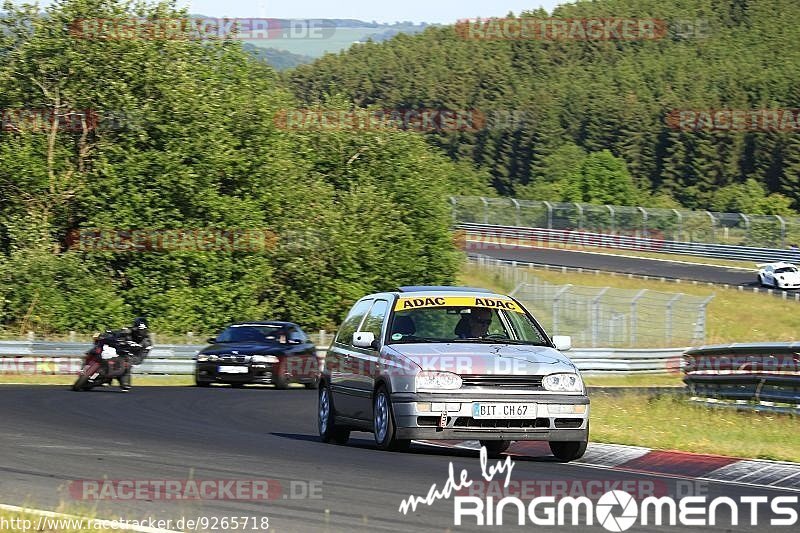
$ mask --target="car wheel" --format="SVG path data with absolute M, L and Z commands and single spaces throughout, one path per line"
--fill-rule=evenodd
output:
M 490 441 L 486 440 L 481 440 L 480 444 L 486 448 L 488 458 L 497 458 L 510 447 L 511 441 L 505 440 Z
M 208 387 L 210 386 L 210 382 L 203 381 L 196 379 L 195 381 L 195 385 L 198 387 Z
M 758 285 L 761 287 L 763 287 L 765 284 L 762 276 L 760 275 L 759 274 L 757 281 Z
M 569 462 L 581 458 L 585 453 L 588 443 L 587 441 L 550 441 L 549 444 L 551 451 L 556 458 L 561 462 Z
M 329 385 L 326 384 L 319 388 L 318 403 L 318 426 L 319 434 L 323 442 L 335 442 L 338 444 L 346 444 L 349 439 L 350 433 L 349 429 L 336 426 L 335 421 L 335 410 Z
M 395 438 L 395 426 L 390 398 L 384 386 L 380 386 L 375 393 L 373 400 L 373 429 L 375 441 L 378 447 L 383 450 L 388 450 L 401 451 L 409 448 L 411 440 L 405 439 L 399 439 Z
M 233 388 L 235 388 L 239 389 L 244 388 L 245 384 L 243 383 L 232 383 L 229 385 Z
M 289 382 L 287 377 L 284 373 L 280 372 L 275 374 L 272 379 L 273 383 L 277 389 L 283 390 L 288 388 Z
M 780 289 L 780 287 L 779 282 L 777 278 L 773 278 L 773 285 L 774 289 Z

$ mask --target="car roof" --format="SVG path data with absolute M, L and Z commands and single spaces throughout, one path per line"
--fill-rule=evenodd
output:
M 756 265 L 760 268 L 765 268 L 769 266 L 774 268 L 791 267 L 797 268 L 797 266 L 791 263 L 779 261 L 780 262 L 768 263 L 767 263 Z
M 395 294 L 399 297 L 405 298 L 419 296 L 429 296 L 433 295 L 442 296 L 459 296 L 474 297 L 477 295 L 483 295 L 493 297 L 498 297 L 507 298 L 509 297 L 484 288 L 453 286 L 409 286 L 407 287 L 400 287 Z
M 297 324 L 289 322 L 281 321 L 247 321 L 243 322 L 239 322 L 231 324 L 227 327 L 229 327 L 261 326 L 295 327 L 299 327 Z
M 477 292 L 493 294 L 493 291 L 488 290 L 488 289 L 464 286 L 402 286 L 397 289 L 400 293 L 415 292 Z

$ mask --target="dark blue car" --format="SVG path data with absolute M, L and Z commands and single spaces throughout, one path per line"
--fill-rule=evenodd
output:
M 239 387 L 248 384 L 273 384 L 278 388 L 284 389 L 292 382 L 302 383 L 308 388 L 316 388 L 319 381 L 322 358 L 318 357 L 315 346 L 297 324 L 278 321 L 262 322 L 244 322 L 230 325 L 215 338 L 207 340 L 211 344 L 199 352 L 196 358 L 195 382 L 197 386 L 208 386 L 213 383 L 221 383 Z

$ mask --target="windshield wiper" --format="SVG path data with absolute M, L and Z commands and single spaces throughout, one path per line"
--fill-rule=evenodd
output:
M 390 342 L 393 344 L 400 343 L 415 343 L 438 342 L 446 342 L 446 340 L 442 339 L 429 338 L 425 337 L 408 336 L 404 336 L 402 339 Z
M 539 343 L 514 339 L 502 338 L 504 339 L 497 338 L 493 339 L 487 338 L 474 337 L 470 338 L 458 338 L 450 340 L 449 342 L 472 343 L 502 344 L 525 345 L 546 346 L 546 344 Z

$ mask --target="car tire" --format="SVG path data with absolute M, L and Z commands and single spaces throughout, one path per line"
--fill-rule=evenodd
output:
M 510 447 L 511 441 L 505 440 L 481 440 L 480 444 L 486 448 L 488 458 L 497 458 Z
M 289 382 L 287 376 L 281 372 L 280 372 L 273 376 L 272 381 L 277 389 L 284 390 L 288 388 Z
M 72 387 L 72 391 L 78 392 L 88 390 L 87 385 L 91 376 L 85 375 L 80 375 Z
M 239 389 L 244 388 L 245 384 L 243 383 L 230 383 L 230 386 L 233 388 Z
M 765 284 L 762 276 L 760 274 L 757 279 L 758 286 L 761 287 L 765 286 Z
M 559 462 L 569 462 L 580 458 L 584 455 L 589 441 L 550 441 L 549 444 L 551 451 Z
M 375 441 L 379 449 L 385 450 L 400 451 L 406 450 L 410 447 L 411 439 L 397 439 L 395 436 L 396 431 L 391 400 L 385 386 L 381 385 L 376 391 L 373 398 L 373 430 Z
M 318 401 L 318 430 L 322 441 L 327 443 L 332 442 L 339 444 L 346 444 L 350 436 L 350 429 L 336 426 L 335 419 L 335 409 L 329 385 L 325 384 L 319 388 Z
M 210 382 L 203 381 L 196 379 L 195 381 L 195 385 L 198 387 L 208 387 L 210 386 Z

